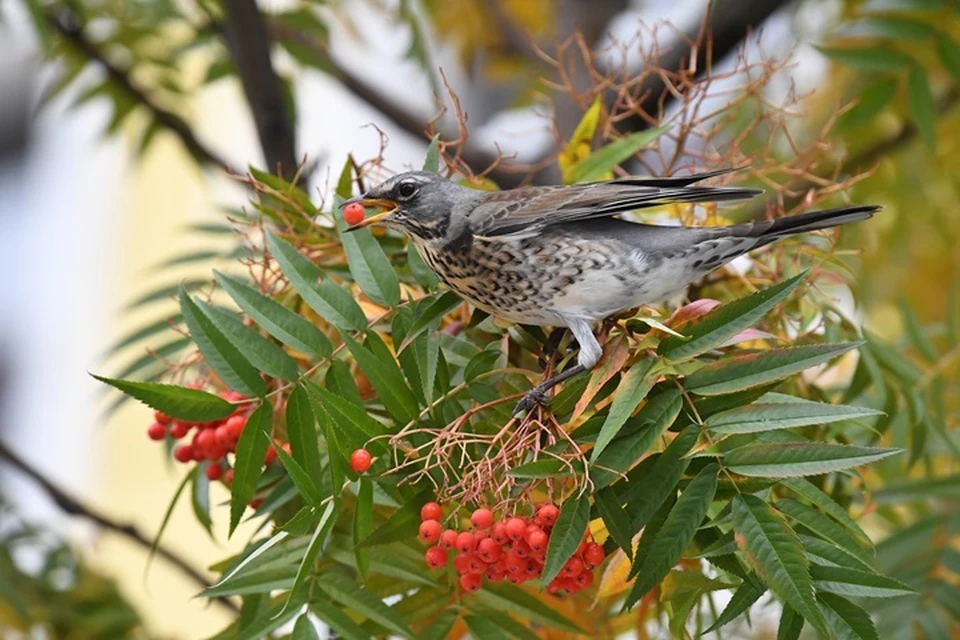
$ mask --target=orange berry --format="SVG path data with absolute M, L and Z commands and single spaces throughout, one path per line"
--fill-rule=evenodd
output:
M 482 575 L 478 574 L 466 574 L 461 576 L 459 583 L 463 589 L 468 592 L 474 592 L 480 589 L 482 585 Z
M 491 527 L 494 518 L 492 513 L 489 509 L 481 508 L 476 510 L 475 510 L 471 516 L 471 523 L 473 527 L 479 530 L 485 530 Z
M 477 545 L 477 540 L 475 535 L 470 532 L 461 532 L 457 537 L 455 545 L 460 552 L 466 554 L 475 550 Z
M 372 457 L 370 453 L 364 449 L 357 449 L 350 455 L 350 466 L 355 473 L 362 474 L 366 472 L 370 467 L 372 463 Z
M 578 588 L 582 589 L 590 586 L 593 582 L 594 578 L 594 574 L 589 571 L 585 571 L 577 575 L 574 580 Z
M 506 526 L 503 520 L 492 525 L 490 532 L 490 537 L 500 544 L 506 543 L 509 539 L 506 529 Z
M 509 574 L 519 574 L 525 572 L 527 565 L 527 560 L 512 552 L 507 554 L 505 563 L 507 572 Z
M 589 543 L 583 553 L 583 558 L 588 566 L 595 567 L 601 564 L 605 558 L 605 554 L 602 546 L 594 542 L 593 543 Z
M 484 562 L 493 563 L 497 561 L 502 554 L 502 546 L 491 538 L 487 538 L 480 541 L 477 546 L 477 554 Z
M 543 504 L 537 511 L 535 518 L 540 525 L 544 527 L 550 527 L 554 525 L 559 516 L 559 510 L 555 505 L 549 504 Z
M 447 529 L 442 532 L 439 541 L 439 547 L 446 549 L 452 549 L 456 544 L 457 537 L 458 535 L 456 531 L 452 529 Z
M 561 570 L 560 575 L 569 578 L 574 578 L 583 572 L 586 568 L 584 562 L 578 557 L 574 556 L 568 560 Z
M 531 548 L 527 542 L 521 539 L 515 542 L 512 546 L 513 553 L 522 558 L 530 557 L 531 553 Z
M 428 502 L 422 506 L 420 512 L 421 520 L 435 520 L 439 521 L 442 517 L 442 507 L 436 502 Z
M 505 527 L 508 538 L 514 541 L 520 540 L 525 535 L 527 524 L 522 518 L 516 517 L 508 519 Z
M 363 221 L 365 217 L 365 209 L 360 203 L 351 203 L 344 208 L 343 213 L 345 222 L 350 225 L 356 225 Z
M 448 552 L 436 546 L 428 548 L 425 554 L 425 560 L 428 567 L 432 569 L 439 569 L 445 566 L 448 561 Z
M 529 532 L 527 535 L 526 541 L 530 548 L 534 553 L 546 550 L 549 542 L 549 537 L 547 533 L 540 529 Z
M 419 535 L 420 539 L 429 544 L 434 544 L 439 541 L 442 529 L 440 523 L 435 520 L 427 520 L 422 522 L 419 528 Z

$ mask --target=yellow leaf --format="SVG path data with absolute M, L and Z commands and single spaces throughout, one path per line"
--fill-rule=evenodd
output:
M 630 586 L 628 579 L 631 567 L 631 563 L 624 552 L 618 548 L 613 554 L 603 572 L 596 595 L 596 601 L 616 596 L 626 591 Z
M 559 155 L 558 164 L 564 174 L 573 166 L 590 155 L 590 145 L 597 128 L 602 108 L 602 97 L 598 95 L 591 106 L 586 112 L 577 126 L 571 138 L 565 148 Z

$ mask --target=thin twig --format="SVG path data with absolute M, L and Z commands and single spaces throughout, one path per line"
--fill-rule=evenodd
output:
M 132 541 L 148 551 L 153 548 L 152 541 L 147 538 L 132 524 L 116 522 L 107 516 L 80 502 L 57 486 L 29 463 L 0 441 L 0 458 L 7 460 L 10 464 L 39 485 L 63 512 L 86 519 L 103 529 L 114 532 Z M 210 583 L 202 574 L 179 555 L 161 544 L 157 544 L 156 553 L 176 567 L 196 584 L 205 589 L 210 587 Z M 214 599 L 233 613 L 239 613 L 239 607 L 227 597 L 221 596 Z

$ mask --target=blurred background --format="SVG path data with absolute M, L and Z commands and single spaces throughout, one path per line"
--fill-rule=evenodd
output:
M 624 133 L 652 126 L 629 112 L 668 118 L 689 105 L 671 75 L 719 77 L 704 108 L 727 103 L 750 79 L 751 65 L 776 61 L 776 69 L 759 89 L 758 109 L 789 120 L 789 136 L 756 151 L 795 167 L 770 178 L 771 203 L 789 211 L 815 198 L 881 203 L 886 211 L 843 242 L 844 260 L 854 281 L 855 315 L 870 331 L 894 343 L 908 339 L 913 323 L 944 333 L 960 260 L 960 108 L 960 12 L 952 0 L 461 0 L 336 0 L 322 1 L 186 0 L 8 0 L 0 4 L 0 264 L 5 274 L 0 289 L 0 536 L 22 531 L 31 544 L 3 547 L 0 563 L 0 633 L 18 617 L 10 603 L 19 600 L 38 618 L 76 626 L 79 610 L 96 620 L 80 637 L 109 637 L 111 628 L 164 637 L 204 637 L 222 627 L 235 613 L 195 598 L 199 583 L 162 556 L 147 566 L 148 547 L 161 526 L 182 474 L 144 433 L 152 417 L 144 407 L 117 403 L 86 372 L 149 380 L 178 349 L 177 339 L 140 341 L 164 329 L 177 308 L 163 287 L 182 279 L 200 288 L 209 280 L 210 267 L 230 263 L 233 237 L 213 229 L 247 202 L 247 193 L 222 167 L 243 173 L 249 164 L 291 177 L 302 162 L 301 184 L 320 203 L 348 153 L 359 161 L 380 157 L 390 171 L 420 167 L 431 126 L 447 141 L 460 137 L 453 94 L 466 118 L 469 137 L 461 146 L 465 163 L 504 187 L 560 181 L 554 160 L 591 101 L 577 96 L 604 78 L 631 84 L 632 103 L 609 108 L 626 115 L 611 125 Z M 204 578 L 207 564 L 246 543 L 252 528 L 226 543 L 225 522 L 215 516 L 210 536 L 198 524 L 186 499 L 171 511 L 161 545 Z M 950 425 L 956 424 L 956 351 L 937 364 L 948 377 Z M 684 163 L 650 157 L 626 168 L 640 173 L 698 164 L 694 153 Z M 49 570 L 53 590 L 45 591 L 27 577 Z M 219 486 L 211 488 L 214 505 L 228 498 Z M 835 192 L 823 187 L 849 179 L 852 186 Z M 750 156 L 750 146 L 739 145 L 737 161 Z

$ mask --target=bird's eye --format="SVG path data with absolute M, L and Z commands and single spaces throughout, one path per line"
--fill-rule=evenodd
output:
M 417 185 L 409 182 L 403 182 L 398 187 L 398 193 L 400 197 L 407 199 L 412 197 L 417 191 Z

